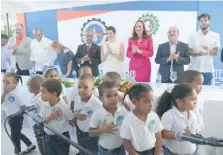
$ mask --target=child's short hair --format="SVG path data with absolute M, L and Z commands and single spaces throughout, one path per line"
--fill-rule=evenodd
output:
M 137 99 L 135 100 L 140 100 L 140 98 L 144 95 L 142 94 L 148 92 L 153 91 L 153 90 L 150 85 L 146 84 L 143 84 L 139 83 L 134 85 L 128 90 L 127 90 L 124 96 L 124 97 L 123 101 L 125 99 L 126 95 L 129 95 L 130 100 Z
M 90 74 L 84 74 L 80 76 L 79 80 L 92 80 L 94 83 L 94 77 Z
M 19 74 L 12 72 L 4 74 L 4 77 L 13 77 L 16 81 L 17 85 L 18 84 L 20 80 L 21 84 L 23 84 L 23 82 L 22 78 Z
M 57 97 L 59 97 L 62 91 L 62 85 L 60 81 L 55 79 L 50 79 L 52 80 L 46 80 L 42 85 L 43 88 L 47 89 L 48 92 L 52 93 L 56 92 L 57 93 Z
M 81 65 L 81 67 L 79 69 L 79 76 L 81 72 L 81 71 L 86 68 L 90 69 L 92 71 L 91 67 L 90 66 L 85 64 L 86 65 Z
M 196 77 L 201 75 L 203 74 L 195 70 L 189 70 L 185 71 L 185 72 L 181 74 L 180 79 L 180 83 L 193 82 L 193 81 L 195 78 Z
M 30 77 L 30 78 L 27 83 L 29 86 L 31 85 L 37 88 L 40 88 L 42 85 L 44 81 L 44 79 L 39 75 L 34 76 Z
M 108 72 L 104 75 L 107 76 L 110 78 L 111 78 L 112 82 L 116 83 L 118 81 L 116 80 L 121 80 L 121 76 L 116 72 Z
M 44 69 L 43 74 L 44 77 L 48 77 L 46 76 L 53 70 L 57 71 L 57 68 L 53 66 L 48 66 L 48 67 Z
M 164 113 L 169 110 L 174 106 L 177 106 L 176 101 L 178 99 L 182 99 L 188 96 L 192 93 L 193 89 L 193 88 L 184 84 L 179 84 L 177 85 L 176 85 L 172 88 L 170 88 L 163 93 L 158 102 L 158 107 L 157 105 L 156 111 L 159 117 L 161 118 Z
M 105 89 L 113 88 L 117 88 L 116 87 L 115 83 L 108 81 L 106 81 L 102 83 L 99 87 L 99 96 L 103 96 L 105 92 Z

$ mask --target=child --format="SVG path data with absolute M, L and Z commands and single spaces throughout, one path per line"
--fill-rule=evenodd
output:
M 71 98 L 71 102 L 70 107 L 73 112 L 74 106 L 75 103 L 74 102 L 75 99 L 78 95 L 78 88 L 76 84 L 75 87 L 73 89 L 71 94 L 72 94 L 70 98 Z M 80 69 L 79 70 L 79 75 L 82 76 L 84 74 L 88 74 L 92 75 L 92 71 L 90 67 L 91 66 L 85 65 L 83 67 L 82 65 Z M 98 90 L 96 87 L 94 87 L 93 94 L 94 95 L 98 98 L 99 97 Z
M 115 83 L 117 87 L 119 87 L 121 80 L 121 76 L 116 72 L 107 72 L 104 76 L 104 81 L 109 81 Z M 119 99 L 119 104 L 122 105 L 129 111 L 134 107 L 129 99 L 130 98 L 125 97 L 127 98 L 124 100 L 123 101 L 124 95 L 124 94 L 125 93 L 118 91 Z
M 75 115 L 76 126 L 77 132 L 77 136 L 78 144 L 93 153 L 96 154 L 98 153 L 98 137 L 89 137 L 88 131 L 89 131 L 90 120 L 94 112 L 98 109 L 102 107 L 102 105 L 98 98 L 93 95 L 94 83 L 94 79 L 92 75 L 88 74 L 84 74 L 79 78 L 78 85 L 78 94 L 79 94 L 75 99 L 74 111 Z M 80 152 L 81 155 L 84 153 Z
M 62 87 L 61 82 L 55 79 L 51 79 L 53 80 L 48 80 L 43 83 L 41 91 L 42 92 L 41 96 L 43 101 L 46 102 L 41 110 L 41 115 L 44 119 L 44 123 L 47 123 L 48 125 L 67 137 L 70 138 L 68 130 L 69 122 L 74 123 L 72 121 L 74 117 L 73 114 L 68 105 L 61 101 L 59 97 L 62 91 Z M 59 138 L 52 132 L 44 127 L 44 130 L 46 133 L 45 137 L 46 149 L 49 155 L 69 155 L 69 148 L 70 144 Z
M 198 95 L 202 90 L 202 86 L 204 79 L 203 74 L 197 71 L 193 70 L 186 70 L 181 76 L 181 83 L 183 83 L 195 89 L 197 94 Z M 203 106 L 204 102 L 197 97 L 197 101 L 196 105 L 194 109 L 189 109 L 193 111 L 197 117 L 198 120 L 197 131 L 200 135 L 204 129 L 203 114 Z
M 100 100 L 102 101 L 103 105 L 103 107 L 93 114 L 92 119 L 91 119 L 89 135 L 92 136 L 99 136 L 99 154 L 102 155 L 125 155 L 125 151 L 123 147 L 123 142 L 121 137 L 120 136 L 120 128 L 123 120 L 127 113 L 126 109 L 118 104 L 118 90 L 116 85 L 112 82 L 104 82 L 100 85 L 99 90 Z
M 22 103 L 21 94 L 19 94 L 19 90 L 17 87 L 20 79 L 21 81 L 21 76 L 15 73 L 9 73 L 4 75 L 3 84 L 3 93 L 1 97 L 1 104 L 3 104 L 4 108 L 6 111 L 6 115 L 9 116 L 19 111 L 20 111 L 20 109 L 24 107 L 24 104 Z M 9 119 L 9 123 L 11 130 L 11 136 L 12 140 L 16 147 L 15 149 L 15 153 L 18 154 L 28 153 L 36 149 L 36 146 L 32 144 L 32 142 L 23 134 L 21 132 L 23 124 L 23 119 L 24 119 L 23 115 L 20 115 L 12 117 Z M 20 140 L 22 140 L 27 146 L 27 150 L 23 152 L 21 152 L 21 147 Z
M 136 84 L 130 88 L 128 92 L 124 95 L 128 94 L 131 101 L 135 106 L 135 107 L 125 118 L 122 124 L 121 128 L 121 132 L 120 134 L 123 139 L 123 141 L 124 147 L 127 152 L 132 155 L 160 155 L 161 151 L 162 143 L 162 137 L 161 132 L 163 128 L 159 118 L 156 113 L 155 114 L 152 110 L 153 102 L 153 91 L 151 87 L 149 85 L 145 84 Z
M 178 141 L 176 136 L 176 132 L 178 132 L 183 131 L 187 133 L 191 133 L 195 134 L 196 131 L 197 119 L 196 115 L 190 110 L 188 109 L 192 109 L 195 107 L 196 101 L 196 97 L 197 95 L 195 89 L 183 84 L 175 85 L 173 89 L 171 88 L 164 92 L 164 93 L 158 102 L 157 110 L 156 108 L 157 113 L 161 119 L 164 129 L 162 132 L 162 135 L 165 140 L 165 146 L 164 155 L 184 154 L 193 155 L 196 149 L 196 145 L 189 142 L 183 141 Z
M 47 80 L 51 79 L 55 79 L 59 80 L 58 73 L 56 67 L 52 66 L 50 66 L 44 69 L 46 70 L 43 71 L 43 75 Z M 68 104 L 67 95 L 66 89 L 64 85 L 61 83 L 62 87 L 62 92 L 60 96 L 61 100 L 62 98 L 66 104 Z
M 44 80 L 41 76 L 38 75 L 34 76 L 30 77 L 30 78 L 27 83 L 28 87 L 30 93 L 34 94 L 34 95 L 31 101 L 31 104 L 36 106 L 37 108 L 36 113 L 34 114 L 39 115 L 42 107 L 44 106 L 45 102 L 42 100 L 41 95 L 41 89 L 40 89 L 44 81 Z M 38 125 L 33 122 L 33 120 L 31 120 L 31 123 L 33 127 L 34 133 L 36 137 L 38 146 L 41 153 L 43 154 L 43 151 L 41 149 L 42 146 L 39 143 L 39 132 L 40 130 L 43 135 L 41 136 L 44 136 L 43 131 L 42 132 Z

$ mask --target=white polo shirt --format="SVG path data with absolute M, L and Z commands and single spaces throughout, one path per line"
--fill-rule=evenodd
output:
M 190 111 L 190 116 L 188 121 L 178 110 L 174 105 L 174 107 L 163 114 L 161 121 L 163 125 L 163 128 L 166 130 L 174 132 L 180 131 L 184 131 L 185 128 L 189 127 L 191 128 L 193 133 L 195 133 L 196 129 L 197 122 L 197 118 L 195 114 L 194 115 L 192 111 Z M 194 153 L 196 149 L 196 145 L 192 143 L 186 141 L 170 140 L 165 140 L 165 144 L 166 146 L 171 152 L 179 154 L 192 154 Z
M 189 38 L 188 42 L 189 48 L 193 49 L 194 53 L 199 53 L 200 51 L 207 52 L 200 47 L 202 45 L 208 46 L 208 48 L 212 48 L 215 47 L 220 48 L 220 38 L 219 34 L 209 30 L 209 31 L 205 36 L 200 29 L 199 31 L 198 31 L 198 32 Z M 213 60 L 213 56 L 207 55 L 203 56 L 193 56 L 191 57 L 191 61 L 189 65 L 188 70 L 197 70 L 197 71 L 205 73 L 210 72 L 214 72 Z
M 197 125 L 197 131 L 194 132 L 201 134 L 202 134 L 202 133 L 204 129 L 203 113 L 203 111 L 204 100 L 202 100 L 199 96 L 198 94 L 197 98 L 197 102 L 195 107 L 193 111 L 194 113 L 197 117 L 198 124 Z
M 56 54 L 52 49 L 50 46 L 50 45 L 52 42 L 51 40 L 43 36 L 41 40 L 39 41 L 38 41 L 35 39 L 34 38 L 31 42 L 31 56 L 30 60 L 33 61 L 35 61 L 35 67 L 36 71 L 43 71 L 43 67 L 46 65 L 51 65 L 52 61 L 56 58 Z
M 147 120 L 144 122 L 138 119 L 133 112 L 130 112 L 125 118 L 122 124 L 121 128 L 120 135 L 123 139 L 127 139 L 130 140 L 133 147 L 136 151 L 141 152 L 146 150 L 151 149 L 155 147 L 156 139 L 155 134 L 159 132 L 163 129 L 163 127 L 157 114 L 151 111 L 151 112 L 147 114 Z
M 75 101 L 74 108 L 74 113 L 75 113 L 80 110 L 81 110 L 80 114 L 86 114 L 87 116 L 88 117 L 84 120 L 83 121 L 77 120 L 77 123 L 76 123 L 79 129 L 84 132 L 88 132 L 89 131 L 89 127 L 91 118 L 94 113 L 95 112 L 102 107 L 102 104 L 98 98 L 93 95 L 91 97 L 88 102 L 83 102 L 80 97 L 79 95 L 75 98 L 74 103 Z
M 2 105 L 4 110 L 5 110 L 6 114 L 6 116 L 8 116 L 15 113 L 20 111 L 20 107 L 24 105 L 22 102 L 21 96 L 22 97 L 20 93 L 19 95 L 19 90 L 20 89 L 16 88 L 7 95 L 6 96 L 4 102 Z
M 72 94 L 70 98 L 71 98 L 71 101 L 75 101 L 75 97 L 76 99 L 79 95 L 78 94 L 78 87 L 76 84 L 72 90 L 71 94 Z M 95 87 L 93 91 L 93 95 L 97 97 L 98 99 L 99 95 L 99 92 L 97 87 Z
M 31 100 L 31 105 L 35 105 L 37 108 L 37 114 L 40 114 L 41 110 L 42 106 L 43 107 L 46 102 L 43 101 L 41 97 L 41 92 L 39 93 L 36 95 L 35 94 Z
M 51 113 L 55 112 L 59 112 L 61 115 L 62 116 L 58 118 L 49 122 L 48 125 L 54 129 L 61 133 L 67 132 L 68 130 L 69 125 L 69 121 L 73 119 L 74 117 L 73 113 L 67 104 L 66 105 L 63 101 L 59 101 L 55 106 L 51 107 L 49 103 L 44 104 L 43 108 L 41 110 L 41 118 L 42 116 L 45 120 Z M 55 134 L 46 128 L 44 128 L 44 130 L 47 134 L 52 135 L 54 135 Z
M 107 149 L 112 150 L 120 147 L 123 145 L 123 141 L 121 137 L 120 136 L 120 129 L 122 122 L 124 118 L 127 114 L 127 112 L 125 108 L 118 105 L 117 104 L 117 109 L 114 116 L 110 113 L 103 107 L 96 112 L 94 114 L 91 119 L 90 126 L 90 128 L 100 128 L 104 122 L 105 120 L 106 124 L 109 124 L 113 123 L 116 125 L 118 130 L 113 133 L 115 134 L 105 133 L 101 134 L 99 137 L 99 145 L 104 148 Z

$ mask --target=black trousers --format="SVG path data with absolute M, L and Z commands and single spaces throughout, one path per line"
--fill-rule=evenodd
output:
M 21 70 L 16 62 L 17 74 L 22 75 L 28 75 L 29 77 L 30 73 L 29 75 L 29 70 Z
M 142 151 L 143 152 L 139 152 L 138 151 L 139 155 L 154 155 L 155 151 L 155 148 L 151 148 L 153 149 Z
M 77 134 L 77 138 L 78 144 L 91 152 L 96 155 L 98 154 L 98 143 L 99 137 L 90 137 L 88 133 L 89 132 L 84 132 L 79 129 L 77 125 L 76 124 Z M 80 151 L 79 155 L 85 155 L 85 153 L 81 152 Z
M 21 145 L 20 140 L 21 140 L 28 146 L 30 146 L 32 143 L 25 135 L 21 133 L 22 128 L 23 124 L 23 120 L 24 120 L 23 116 L 14 116 L 16 117 L 12 117 L 9 121 L 9 123 L 11 130 L 11 137 L 18 150 L 18 152 L 17 152 L 15 148 L 15 153 L 22 152 L 21 151 Z
M 48 155 L 69 155 L 70 148 L 70 144 L 66 142 L 62 139 L 55 135 L 50 135 L 46 134 L 45 137 L 46 148 Z M 61 133 L 65 136 L 69 138 L 70 138 L 69 132 L 63 132 L 65 133 Z

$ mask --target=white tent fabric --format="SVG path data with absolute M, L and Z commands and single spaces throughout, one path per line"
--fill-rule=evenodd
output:
M 40 1 L 32 0 L 22 0 L 24 1 L 18 0 L 2 0 L 1 3 L 1 15 L 4 17 L 7 12 L 9 15 L 9 22 L 13 24 L 17 23 L 16 22 L 16 14 L 19 13 L 30 12 L 34 11 L 49 10 L 53 9 L 66 8 L 78 6 L 92 5 L 101 4 L 111 3 L 128 1 L 130 0 L 96 0 L 98 1 L 92 0 L 86 0 L 80 1 L 82 0 L 77 1 L 71 0 L 70 1 L 66 0 L 44 0 Z

